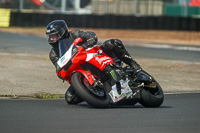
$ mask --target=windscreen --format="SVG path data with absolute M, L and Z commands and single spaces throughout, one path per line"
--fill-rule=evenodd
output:
M 68 50 L 73 42 L 74 42 L 74 39 L 62 39 L 64 40 L 60 40 L 59 43 L 59 56 L 61 57 L 67 52 L 65 51 L 69 51 Z

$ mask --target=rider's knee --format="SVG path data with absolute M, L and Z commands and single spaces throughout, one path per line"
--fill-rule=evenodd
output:
M 83 102 L 83 100 L 76 94 L 74 89 L 70 86 L 66 92 L 65 95 L 65 99 L 68 104 L 77 104 L 81 102 Z
M 112 43 L 114 44 L 112 45 L 116 45 L 114 46 L 120 49 L 125 49 L 123 44 L 121 40 L 117 39 L 113 39 Z
M 125 48 L 121 40 L 117 39 L 111 39 L 106 41 L 100 46 L 104 53 L 106 53 L 108 56 L 121 58 L 126 52 Z

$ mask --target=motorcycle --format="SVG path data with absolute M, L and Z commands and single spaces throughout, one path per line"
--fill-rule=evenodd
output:
M 110 106 L 117 105 L 133 105 L 139 103 L 145 107 L 158 107 L 162 104 L 164 100 L 164 96 L 162 88 L 159 84 L 151 75 L 146 72 L 142 70 L 137 76 L 133 77 L 133 70 L 128 66 L 124 66 L 124 63 L 120 60 L 116 58 L 112 58 L 108 56 L 102 51 L 98 45 L 96 45 L 91 48 L 85 49 L 79 45 L 82 41 L 81 37 L 76 39 L 64 39 L 59 41 L 59 49 L 60 57 L 57 63 L 59 67 L 57 74 L 64 78 L 65 82 L 66 80 L 76 92 L 80 98 L 87 102 L 90 105 L 97 108 L 106 108 Z M 102 71 L 106 66 L 114 62 L 113 66 L 116 71 L 120 75 L 122 75 L 122 79 L 120 81 L 120 87 L 117 86 L 117 84 L 112 88 L 110 84 L 110 80 Z

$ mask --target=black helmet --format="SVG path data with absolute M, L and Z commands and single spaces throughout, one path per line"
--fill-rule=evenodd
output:
M 62 38 L 68 34 L 68 27 L 64 20 L 55 20 L 51 22 L 47 25 L 46 29 L 46 33 L 47 39 L 49 43 L 49 44 L 53 46 L 55 44 L 57 44 L 57 41 Z

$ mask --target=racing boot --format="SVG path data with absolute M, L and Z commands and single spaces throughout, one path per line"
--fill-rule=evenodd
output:
M 128 52 L 126 51 L 124 55 L 120 58 L 123 62 L 130 66 L 130 67 L 133 71 L 133 74 L 134 78 L 133 82 L 130 82 L 129 85 L 131 88 L 131 89 L 135 91 L 136 90 L 138 90 L 136 89 L 142 86 L 142 84 L 140 83 L 135 82 L 137 78 L 137 76 L 140 72 L 141 70 L 142 72 L 142 69 L 140 65 L 134 60 L 132 58 Z
M 142 69 L 140 65 L 134 60 L 133 59 L 127 51 L 126 51 L 124 55 L 120 58 L 123 62 L 130 66 L 130 67 L 133 71 L 134 76 L 138 76 L 137 75 Z

